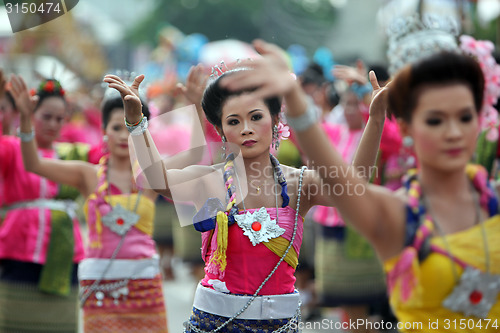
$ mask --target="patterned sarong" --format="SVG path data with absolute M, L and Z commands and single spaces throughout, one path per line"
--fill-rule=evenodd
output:
M 94 292 L 87 300 L 83 308 L 84 332 L 89 333 L 128 333 L 126 332 L 168 333 L 166 313 L 162 288 L 162 280 L 161 275 L 157 275 L 154 279 L 144 279 L 130 280 L 127 285 L 128 290 L 128 294 L 126 298 L 120 297 L 117 303 L 109 294 L 102 301 L 102 305 L 99 306 Z M 90 280 L 85 280 L 80 282 L 82 287 L 91 285 L 94 281 Z M 101 281 L 102 285 L 115 282 L 117 281 Z
M 259 320 L 239 319 L 235 319 L 218 332 L 223 333 L 231 333 L 236 332 L 241 333 L 248 332 L 271 333 L 281 328 L 289 323 L 291 319 L 279 319 Z M 192 325 L 199 329 L 209 332 L 216 329 L 226 322 L 230 318 L 227 318 L 215 315 L 193 308 L 192 314 L 189 321 Z M 287 332 L 294 333 L 298 332 L 298 325 L 295 321 L 295 324 L 290 325 L 290 329 L 284 331 Z M 186 327 L 184 332 L 190 333 L 194 332 L 186 322 L 185 324 Z

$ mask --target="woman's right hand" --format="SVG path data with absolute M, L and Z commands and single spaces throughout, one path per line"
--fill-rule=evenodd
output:
M 106 75 L 103 80 L 104 82 L 108 83 L 109 87 L 117 90 L 120 94 L 124 103 L 125 118 L 128 123 L 134 124 L 139 122 L 142 118 L 142 103 L 139 96 L 139 86 L 143 81 L 145 77 L 141 74 L 135 78 L 133 82 L 130 86 L 125 83 L 121 78 L 115 75 Z
M 388 103 L 387 94 L 388 96 L 388 89 L 389 83 L 382 87 L 379 84 L 378 80 L 374 71 L 370 71 L 369 76 L 370 82 L 373 88 L 371 101 L 369 109 L 369 114 L 370 118 L 373 118 L 381 121 L 385 120 Z
M 19 111 L 22 117 L 30 117 L 33 113 L 35 108 L 38 101 L 38 96 L 30 96 L 30 95 L 25 82 L 21 76 L 12 74 L 11 79 L 11 92 L 15 102 L 17 110 Z
M 203 94 L 206 87 L 207 81 L 209 76 L 202 64 L 200 64 L 191 67 L 187 76 L 185 84 L 178 83 L 176 87 L 176 93 L 182 93 L 187 99 L 191 103 L 197 105 L 201 105 Z

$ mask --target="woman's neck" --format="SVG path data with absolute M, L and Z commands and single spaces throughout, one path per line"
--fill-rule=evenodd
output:
M 421 186 L 427 197 L 452 197 L 462 195 L 465 191 L 469 191 L 469 182 L 465 172 L 465 168 L 454 171 L 450 171 L 436 170 L 435 168 L 427 167 L 420 167 L 419 176 L 421 182 Z
M 110 155 L 109 159 L 109 163 L 108 166 L 113 169 L 117 171 L 127 171 L 131 170 L 131 163 L 129 158 L 127 157 L 119 157 L 111 155 Z
M 250 158 L 244 158 L 243 161 L 247 178 L 251 179 L 259 178 L 264 179 L 267 175 L 272 177 L 274 168 L 271 162 L 269 152 L 265 153 L 260 155 L 254 158 L 248 159 Z

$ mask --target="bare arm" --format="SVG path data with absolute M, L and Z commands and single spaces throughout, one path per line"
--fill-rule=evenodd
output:
M 398 253 L 401 249 L 404 236 L 404 203 L 387 190 L 368 184 L 367 180 L 357 174 L 355 167 L 346 163 L 341 156 L 333 147 L 318 123 L 315 123 L 308 128 L 300 132 L 296 132 L 299 144 L 312 161 L 323 183 L 332 188 L 344 189 L 332 196 L 334 203 L 344 217 L 352 223 L 371 243 L 383 257 Z M 282 57 L 280 61 L 280 50 L 276 46 L 260 41 L 255 46 L 260 53 L 266 55 L 261 59 L 252 61 L 247 65 L 255 71 L 243 71 L 226 79 L 222 82 L 227 88 L 237 90 L 252 87 L 256 89 L 247 97 L 258 99 L 283 94 L 286 101 L 288 117 L 297 118 L 304 114 L 308 106 L 304 93 L 297 82 L 290 80 Z M 332 176 L 333 170 L 338 171 Z
M 144 130 L 138 129 L 130 136 L 134 149 L 137 160 L 141 168 L 141 175 L 144 175 L 150 187 L 158 193 L 171 198 L 172 196 L 171 187 L 175 185 L 184 184 L 183 189 L 176 198 L 177 200 L 188 201 L 196 201 L 203 191 L 200 191 L 200 182 L 193 182 L 192 180 L 200 178 L 213 170 L 209 167 L 203 167 L 191 166 L 181 170 L 174 170 L 166 163 L 162 159 L 152 137 L 146 127 Z M 138 90 L 141 83 L 144 79 L 144 75 L 137 76 L 130 87 L 118 76 L 108 75 L 104 78 L 104 82 L 108 83 L 110 88 L 114 88 L 121 94 L 124 104 L 125 114 L 125 118 L 128 123 L 135 124 L 142 120 L 142 104 L 138 94 Z M 174 167 L 185 166 L 189 164 L 188 161 L 181 162 L 177 160 Z
M 24 166 L 27 171 L 32 172 L 49 179 L 57 183 L 64 184 L 75 187 L 87 197 L 93 189 L 97 180 L 96 173 L 93 165 L 82 161 L 64 161 L 52 159 L 39 158 L 35 141 L 33 137 L 31 140 L 21 140 L 21 148 Z M 20 132 L 26 134 L 32 133 L 33 129 L 31 119 L 34 108 L 36 102 L 36 98 L 30 98 L 25 82 L 20 76 L 12 76 L 12 93 L 20 113 Z
M 201 105 L 204 91 L 206 87 L 208 79 L 208 75 L 205 70 L 203 64 L 199 64 L 191 67 L 188 73 L 185 84 L 178 83 L 176 88 L 177 92 L 182 94 L 186 99 L 190 103 L 196 108 L 196 112 L 197 118 L 192 119 L 190 149 L 171 157 L 164 161 L 168 166 L 168 168 L 173 168 L 180 169 L 190 165 L 199 163 L 206 151 L 207 145 L 205 138 L 205 128 L 204 124 L 205 120 L 205 115 Z
M 379 148 L 385 121 L 387 105 L 387 87 L 380 87 L 380 86 L 374 72 L 370 70 L 369 77 L 373 88 L 372 99 L 370 105 L 369 118 L 366 125 L 361 139 L 357 149 L 352 163 L 367 180 L 371 179 L 373 168 L 376 164 L 377 155 Z

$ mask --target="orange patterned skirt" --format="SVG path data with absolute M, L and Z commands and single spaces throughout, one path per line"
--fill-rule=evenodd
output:
M 123 289 L 119 289 L 119 292 L 107 291 L 101 292 L 97 291 L 93 291 L 87 299 L 83 307 L 84 332 L 89 333 L 115 333 L 139 332 L 150 333 L 168 333 L 166 311 L 162 286 L 162 279 L 160 274 L 151 279 L 146 279 L 130 280 Z M 83 289 L 93 284 L 94 280 L 84 280 L 79 283 Z M 112 280 L 103 280 L 98 285 L 111 285 L 120 281 Z

